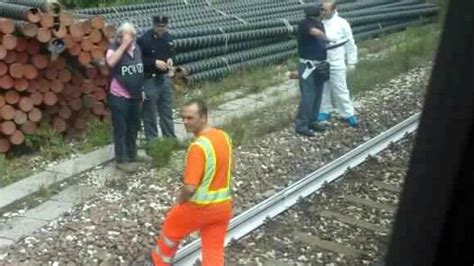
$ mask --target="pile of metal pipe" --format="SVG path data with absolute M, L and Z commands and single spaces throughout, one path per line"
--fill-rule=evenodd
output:
M 245 68 L 277 63 L 296 54 L 295 34 L 299 21 L 304 18 L 303 8 L 320 2 L 313 0 L 286 0 L 282 1 L 272 0 L 248 0 L 242 1 L 232 0 L 214 1 L 210 0 L 174 1 L 169 0 L 155 3 L 130 5 L 111 8 L 100 8 L 80 10 L 79 14 L 102 14 L 107 22 L 116 26 L 125 21 L 132 22 L 138 27 L 141 34 L 151 28 L 153 15 L 168 15 L 170 19 L 170 32 L 174 39 L 174 60 L 176 65 L 176 77 L 192 83 L 221 78 L 230 73 Z M 439 12 L 436 5 L 419 0 L 347 0 L 338 2 L 338 13 L 348 20 L 352 27 L 355 37 L 360 41 L 385 32 L 402 30 L 409 26 L 430 22 Z

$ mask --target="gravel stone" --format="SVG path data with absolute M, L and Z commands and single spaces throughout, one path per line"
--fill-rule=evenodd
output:
M 176 190 L 179 186 L 184 162 L 185 151 L 174 152 L 170 165 L 161 169 L 151 169 L 145 165 L 135 174 L 126 176 L 111 171 L 103 182 L 105 168 L 114 166 L 109 165 L 89 172 L 80 183 L 99 188 L 97 194 L 91 199 L 77 206 L 66 215 L 50 223 L 30 236 L 38 241 L 25 238 L 0 252 L 0 263 L 43 264 L 66 261 L 84 265 L 107 265 L 128 264 L 135 261 L 155 245 L 155 237 L 159 230 L 165 214 L 173 203 Z M 269 134 L 254 141 L 235 148 L 236 168 L 234 175 L 234 214 L 236 215 L 364 142 L 421 110 L 424 92 L 428 79 L 430 67 L 420 67 L 413 70 L 358 96 L 357 100 L 357 114 L 360 119 L 360 126 L 354 130 L 336 118 L 330 121 L 330 129 L 314 138 L 301 137 L 295 134 L 292 125 Z M 332 201 L 332 196 L 329 190 L 318 194 L 317 201 L 307 205 L 308 211 L 291 212 L 295 219 L 306 220 L 298 229 L 306 233 L 322 235 L 328 239 L 338 234 L 337 241 L 369 252 L 369 256 L 355 260 L 336 254 L 331 254 L 317 248 L 296 244 L 293 248 L 292 228 L 282 228 L 279 221 L 272 221 L 280 237 L 267 239 L 264 231 L 258 231 L 249 238 L 245 238 L 232 247 L 228 260 L 240 265 L 247 264 L 264 263 L 272 259 L 292 265 L 305 264 L 309 262 L 334 263 L 338 265 L 363 265 L 381 251 L 377 241 L 384 238 L 375 233 L 358 230 L 340 223 L 323 219 L 313 222 L 318 216 L 313 214 L 324 206 L 323 202 Z M 401 187 L 402 172 L 385 171 L 390 175 L 373 170 L 355 178 L 365 185 L 350 185 L 358 196 L 397 205 L 398 199 L 374 186 L 366 186 L 364 180 L 378 173 L 374 179 Z M 381 215 L 376 210 L 359 216 L 363 220 L 385 225 L 390 223 L 389 214 Z M 274 109 L 260 112 L 259 118 L 250 123 L 263 124 L 275 118 Z M 399 161 L 409 153 L 395 150 L 390 154 L 377 158 L 383 163 L 387 160 L 394 159 Z M 279 114 L 284 115 L 294 114 L 295 106 L 282 104 Z M 349 214 L 356 212 L 337 202 L 327 206 L 344 206 Z M 184 241 L 183 246 L 198 236 L 194 235 Z M 260 232 L 262 241 L 253 237 Z M 107 256 L 106 260 L 100 250 L 106 250 Z M 275 251 L 267 250 L 275 243 Z M 380 168 L 389 166 L 384 164 Z
M 280 259 L 284 258 L 287 265 L 299 265 L 300 263 L 314 265 L 371 265 L 382 256 L 386 248 L 389 236 L 343 223 L 335 219 L 324 218 L 318 214 L 324 210 L 329 210 L 343 214 L 378 225 L 389 227 L 393 223 L 394 213 L 383 212 L 367 207 L 355 206 L 344 201 L 342 195 L 353 194 L 356 188 L 368 187 L 372 186 L 371 180 L 379 179 L 382 173 L 401 173 L 399 182 L 403 182 L 403 177 L 407 169 L 406 165 L 414 138 L 413 136 L 409 136 L 397 144 L 398 151 L 384 151 L 378 160 L 370 160 L 344 175 L 342 181 L 326 186 L 322 191 L 307 198 L 283 214 L 277 217 L 241 240 L 233 242 L 227 249 L 227 262 L 233 262 L 237 265 L 259 261 L 271 254 L 275 257 Z M 348 254 L 332 252 L 321 248 L 309 240 L 303 240 L 304 236 L 315 236 L 322 240 L 329 241 L 359 251 L 359 254 Z M 383 191 L 371 189 L 367 190 L 374 198 Z M 361 175 L 365 177 L 364 181 L 359 180 Z M 349 252 L 340 248 L 339 252 Z

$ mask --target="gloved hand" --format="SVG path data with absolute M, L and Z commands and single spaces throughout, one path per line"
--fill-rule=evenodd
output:
M 347 70 L 350 71 L 354 71 L 355 69 L 355 65 L 354 64 L 351 64 L 347 65 Z

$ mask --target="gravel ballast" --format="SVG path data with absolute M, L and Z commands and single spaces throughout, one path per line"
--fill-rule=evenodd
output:
M 178 187 L 183 167 L 184 151 L 175 152 L 172 162 L 169 167 L 162 169 L 149 169 L 145 167 L 132 176 L 116 177 L 113 171 L 110 175 L 105 187 L 98 182 L 98 173 L 104 174 L 100 169 L 87 173 L 82 181 L 85 185 L 99 186 L 100 190 L 92 199 L 78 206 L 64 216 L 14 245 L 0 251 L 0 263 L 26 263 L 36 264 L 57 262 L 61 265 L 71 263 L 90 265 L 113 265 L 120 263 L 141 262 L 144 255 L 155 243 L 155 236 L 158 232 L 164 215 L 173 202 L 174 193 Z M 430 67 L 421 67 L 413 70 L 358 96 L 356 107 L 361 122 L 359 128 L 352 129 L 336 118 L 332 120 L 330 129 L 314 138 L 301 137 L 295 134 L 292 125 L 235 148 L 238 169 L 234 175 L 234 192 L 235 206 L 234 211 L 236 215 L 327 163 L 421 110 L 424 92 L 430 71 Z M 266 123 L 275 117 L 275 112 L 267 110 L 262 112 L 254 123 Z M 280 105 L 279 111 L 294 112 L 295 105 Z M 379 213 L 362 214 L 368 221 Z M 396 204 L 396 200 L 387 196 L 387 202 Z M 358 243 L 347 243 L 356 247 Z M 374 247 L 372 252 L 377 253 Z M 192 236 L 188 241 L 196 237 Z
M 396 181 L 400 189 L 405 175 L 414 137 L 409 136 L 385 151 L 344 175 L 341 180 L 324 188 L 320 192 L 309 197 L 255 231 L 230 245 L 227 249 L 227 265 L 254 265 L 260 263 L 267 265 L 277 262 L 286 265 L 371 265 L 378 259 L 382 257 L 389 240 L 389 233 L 375 230 L 370 230 L 341 222 L 337 219 L 324 217 L 321 212 L 328 211 L 343 214 L 356 219 L 366 221 L 389 231 L 393 223 L 394 211 L 385 211 L 364 205 L 344 202 L 343 198 L 347 195 L 370 196 L 374 202 L 384 202 L 388 193 L 393 198 L 399 199 L 399 193 L 389 193 L 380 189 L 375 185 L 374 181 L 389 183 L 386 181 Z M 314 243 L 313 236 L 320 239 L 339 244 L 361 252 L 357 254 L 337 253 L 326 250 Z

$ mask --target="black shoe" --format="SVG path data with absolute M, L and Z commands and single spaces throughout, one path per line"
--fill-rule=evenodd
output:
M 327 130 L 328 128 L 328 123 L 326 122 L 316 122 L 312 124 L 312 129 L 316 130 L 314 131 L 322 132 Z
M 152 158 L 147 155 L 137 155 L 130 161 L 133 162 L 146 163 L 150 163 L 152 162 Z
M 140 166 L 140 164 L 135 162 L 128 162 L 124 163 L 117 163 L 115 168 L 123 172 L 128 174 L 132 174 L 138 171 Z
M 315 133 L 308 129 L 309 130 L 296 131 L 297 134 L 308 137 L 314 137 L 315 135 Z

